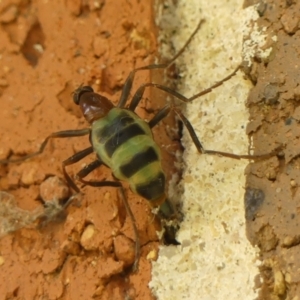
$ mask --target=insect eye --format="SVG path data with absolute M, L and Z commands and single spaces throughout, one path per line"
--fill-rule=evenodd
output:
M 94 92 L 92 87 L 88 86 L 81 86 L 75 90 L 73 96 L 73 100 L 75 104 L 79 105 L 80 99 L 83 94 L 87 92 Z

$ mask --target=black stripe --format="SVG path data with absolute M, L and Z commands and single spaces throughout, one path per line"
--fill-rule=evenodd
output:
M 122 111 L 112 122 L 97 132 L 97 138 L 98 142 L 102 144 L 106 142 L 106 140 L 110 138 L 112 136 L 117 132 L 119 128 L 121 128 L 125 127 L 134 122 L 134 119 L 127 114 L 126 111 Z
M 120 170 L 123 174 L 123 175 L 129 179 L 132 176 L 137 172 L 145 167 L 152 162 L 157 161 L 159 158 L 155 150 L 151 147 L 149 147 L 146 151 L 139 153 L 135 154 L 132 158 L 128 163 L 121 166 Z
M 150 200 L 155 200 L 161 196 L 162 196 L 165 190 L 165 176 L 161 171 L 155 178 L 148 183 L 143 185 L 138 185 L 136 188 L 137 193 L 147 200 L 152 201 Z
M 131 138 L 138 135 L 143 135 L 145 134 L 144 130 L 137 124 L 135 123 L 128 126 L 119 130 L 121 128 L 115 128 L 114 133 L 111 137 L 112 138 L 108 139 L 105 145 L 105 149 L 109 157 L 113 157 L 112 156 L 116 149 Z

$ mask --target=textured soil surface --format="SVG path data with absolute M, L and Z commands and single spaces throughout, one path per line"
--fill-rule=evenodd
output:
M 142 255 L 138 272 L 133 273 L 129 271 L 134 259 L 134 236 L 131 222 L 115 189 L 107 188 L 80 187 L 83 195 L 73 200 L 64 211 L 58 211 L 71 193 L 64 180 L 61 162 L 89 145 L 87 136 L 51 140 L 41 155 L 19 163 L 0 166 L 0 190 L 8 193 L 1 192 L 0 255 L 0 299 L 153 299 L 148 284 L 150 277 L 151 260 L 157 256 L 158 239 L 156 233 L 159 227 L 146 201 L 126 190 L 127 197 L 136 220 L 142 246 Z M 124 82 L 131 69 L 153 63 L 157 45 L 153 16 L 153 3 L 134 0 L 86 1 L 41 1 L 3 0 L 0 5 L 0 159 L 19 157 L 37 151 L 45 138 L 53 132 L 70 129 L 78 129 L 88 127 L 78 108 L 72 101 L 72 92 L 81 84 L 93 86 L 95 90 L 117 103 Z M 144 118 L 151 118 L 161 104 L 157 98 L 154 107 L 149 101 L 150 96 L 147 90 L 137 113 Z M 89 180 L 113 180 L 110 171 L 103 166 L 88 176 Z M 93 154 L 67 169 L 71 177 L 96 158 Z M 149 71 L 141 71 L 136 77 L 133 90 L 145 82 L 151 81 Z M 164 141 L 167 132 L 163 123 L 153 134 Z M 164 160 L 164 167 L 172 164 L 167 156 Z M 47 203 L 48 209 L 44 209 L 43 202 Z M 165 152 L 172 152 L 172 145 Z
M 274 1 L 260 2 L 258 9 L 261 16 L 258 22 L 260 28 L 266 27 L 265 33 L 267 41 L 266 50 L 271 49 L 270 54 L 264 59 L 258 52 L 256 59 L 249 73 L 255 85 L 248 99 L 251 116 L 251 121 L 248 127 L 248 133 L 252 134 L 254 147 L 261 153 L 273 150 L 280 145 L 284 146 L 283 155 L 252 164 L 248 169 L 247 187 L 245 199 L 248 237 L 252 243 L 260 248 L 262 261 L 261 270 L 264 280 L 260 299 L 300 299 L 300 284 L 299 280 L 300 264 L 300 195 L 299 191 L 300 181 L 299 169 L 300 165 L 300 128 L 299 124 L 300 118 L 299 104 L 300 96 L 300 33 L 299 29 L 300 11 L 300 1 Z
M 19 163 L 0 166 L 0 299 L 154 299 L 148 287 L 152 261 L 157 255 L 159 222 L 155 219 L 146 201 L 131 193 L 125 183 L 127 197 L 136 220 L 142 247 L 142 255 L 138 272 L 129 272 L 134 259 L 134 235 L 131 222 L 117 193 L 113 188 L 96 188 L 79 185 L 83 194 L 68 202 L 72 192 L 66 184 L 62 171 L 62 162 L 77 152 L 89 146 L 88 136 L 51 140 L 41 155 Z M 152 63 L 157 49 L 156 30 L 153 19 L 153 3 L 135 0 L 85 1 L 43 1 L 1 0 L 0 8 L 0 159 L 15 158 L 37 151 L 45 138 L 53 132 L 88 127 L 79 110 L 72 100 L 72 92 L 82 84 L 91 86 L 116 104 L 127 76 L 132 69 Z M 283 147 L 282 153 L 272 158 L 253 163 L 246 169 L 247 179 L 245 202 L 248 237 L 252 244 L 259 246 L 262 263 L 260 269 L 264 281 L 257 280 L 257 287 L 261 287 L 260 299 L 269 300 L 300 299 L 300 236 L 299 232 L 300 204 L 300 145 L 299 76 L 300 46 L 299 28 L 300 2 L 291 0 L 259 1 L 259 30 L 265 27 L 267 56 L 258 51 L 252 66 L 244 68 L 255 85 L 247 101 L 252 116 L 246 131 L 252 136 L 256 154 L 270 152 L 279 146 Z M 173 171 L 173 162 L 169 155 L 178 145 L 164 121 L 153 132 L 164 153 L 163 167 L 169 178 Z M 143 118 L 150 119 L 163 104 L 163 96 L 147 90 L 137 112 Z M 133 91 L 143 83 L 151 81 L 162 82 L 157 72 L 142 71 L 136 75 Z M 109 169 L 102 167 L 88 176 L 89 180 L 113 180 Z M 93 154 L 67 169 L 71 177 L 96 158 Z M 245 6 L 258 2 L 248 0 Z

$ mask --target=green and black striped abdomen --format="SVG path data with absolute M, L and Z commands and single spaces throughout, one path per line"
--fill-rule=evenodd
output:
M 161 163 L 160 149 L 154 141 L 148 124 L 131 111 L 119 108 L 114 108 L 103 118 L 95 121 L 92 125 L 91 142 L 100 160 L 110 168 L 116 178 L 129 182 L 131 190 L 149 201 L 154 201 L 163 196 L 165 191 L 165 176 L 162 170 Z

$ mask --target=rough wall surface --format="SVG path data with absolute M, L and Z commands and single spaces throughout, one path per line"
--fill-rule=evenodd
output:
M 299 93 L 300 75 L 299 71 L 300 51 L 299 27 L 300 13 L 300 1 L 265 1 L 257 6 L 260 17 L 257 21 L 257 31 L 263 31 L 267 42 L 262 50 L 270 49 L 268 56 L 261 55 L 261 51 L 256 51 L 251 66 L 248 71 L 255 85 L 248 98 L 247 103 L 250 109 L 250 115 L 251 121 L 247 128 L 247 132 L 252 135 L 253 145 L 258 152 L 269 151 L 282 144 L 283 150 L 282 155 L 263 161 L 255 163 L 247 168 L 247 194 L 246 201 L 247 232 L 250 242 L 259 246 L 261 253 L 262 264 L 260 268 L 263 279 L 260 299 L 272 300 L 287 299 L 300 299 L 299 273 L 300 267 L 299 247 L 300 243 L 299 233 L 300 219 L 299 211 L 300 203 L 299 187 L 300 183 L 299 170 L 299 155 L 300 151 L 299 142 Z
M 161 299 L 257 299 L 270 300 L 291 299 L 296 300 L 300 298 L 299 281 L 299 154 L 299 40 L 299 1 L 245 1 L 246 10 L 241 10 L 242 2 L 234 1 L 218 1 L 187 3 L 181 0 L 175 12 L 182 34 L 175 40 L 180 45 L 188 34 L 184 31 L 187 23 L 196 24 L 199 17 L 207 20 L 199 34 L 199 42 L 191 48 L 191 54 L 187 54 L 183 64 L 187 67 L 181 92 L 187 96 L 192 95 L 228 74 L 241 61 L 245 71 L 255 86 L 248 96 L 249 86 L 239 74 L 221 87 L 190 105 L 186 105 L 186 113 L 206 149 L 216 149 L 238 153 L 246 153 L 249 146 L 244 131 L 251 135 L 251 146 L 256 154 L 268 153 L 281 146 L 283 152 L 271 158 L 253 163 L 246 168 L 246 183 L 244 177 L 245 164 L 226 159 L 198 155 L 188 135 L 184 137 L 186 168 L 183 179 L 185 193 L 182 199 L 185 218 L 178 236 L 182 246 L 171 248 L 161 248 L 159 259 L 154 265 L 152 273 L 157 275 L 151 284 Z M 245 230 L 249 240 L 256 249 L 252 248 L 245 237 Z M 245 102 L 249 108 L 250 116 L 244 109 Z M 246 21 L 248 30 L 242 27 Z
M 133 275 L 124 272 L 133 259 L 133 243 L 134 237 L 131 224 L 118 197 L 115 189 L 105 188 L 80 187 L 83 193 L 79 207 L 75 201 L 66 209 L 67 217 L 60 222 L 51 223 L 38 231 L 32 223 L 32 217 L 43 212 L 42 204 L 37 197 L 55 203 L 55 199 L 67 198 L 69 191 L 63 180 L 61 163 L 76 152 L 89 146 L 88 136 L 79 138 L 56 139 L 48 144 L 43 154 L 25 162 L 0 167 L 0 190 L 7 191 L 14 196 L 15 202 L 5 194 L 1 194 L 0 222 L 1 226 L 0 253 L 0 299 L 153 299 L 148 284 L 150 277 L 151 259 L 155 259 L 155 252 L 158 242 L 156 234 L 157 225 L 146 201 L 128 191 L 127 196 L 136 219 L 142 243 L 142 255 L 139 272 Z M 152 3 L 136 1 L 29 1 L 0 1 L 0 159 L 10 156 L 18 156 L 34 152 L 49 134 L 60 130 L 86 128 L 87 125 L 78 108 L 72 101 L 72 92 L 81 84 L 89 85 L 116 103 L 127 75 L 133 68 L 151 63 L 156 49 L 156 37 L 153 28 Z M 95 158 L 91 156 L 66 169 L 72 177 Z M 97 180 L 112 179 L 110 171 L 102 167 L 86 178 Z M 139 72 L 134 85 L 134 89 L 142 83 L 151 81 L 149 71 Z M 17 229 L 26 225 L 33 225 L 7 235 L 7 230 Z M 137 113 L 143 113 L 144 109 L 139 109 Z
M 160 299 L 254 299 L 258 293 L 254 291 L 254 279 L 258 272 L 256 252 L 247 239 L 246 234 L 243 199 L 245 183 L 244 170 L 248 162 L 199 154 L 189 135 L 184 130 L 184 172 L 182 182 L 184 193 L 182 197 L 183 212 L 185 217 L 178 235 L 181 245 L 177 247 L 161 247 L 158 261 L 154 263 L 151 286 Z M 257 15 L 250 10 L 242 11 L 242 1 L 179 1 L 178 6 L 168 15 L 162 13 L 162 23 L 168 24 L 172 18 L 178 27 L 179 34 L 174 38 L 175 45 L 180 48 L 202 17 L 205 21 L 188 50 L 180 58 L 183 81 L 180 92 L 189 97 L 206 88 L 230 74 L 242 61 L 242 44 L 246 21 Z M 184 106 L 184 112 L 193 126 L 205 149 L 210 149 L 243 154 L 248 152 L 248 139 L 245 132 L 249 115 L 245 106 L 245 102 L 252 83 L 244 79 L 241 71 L 234 77 L 210 93 Z

